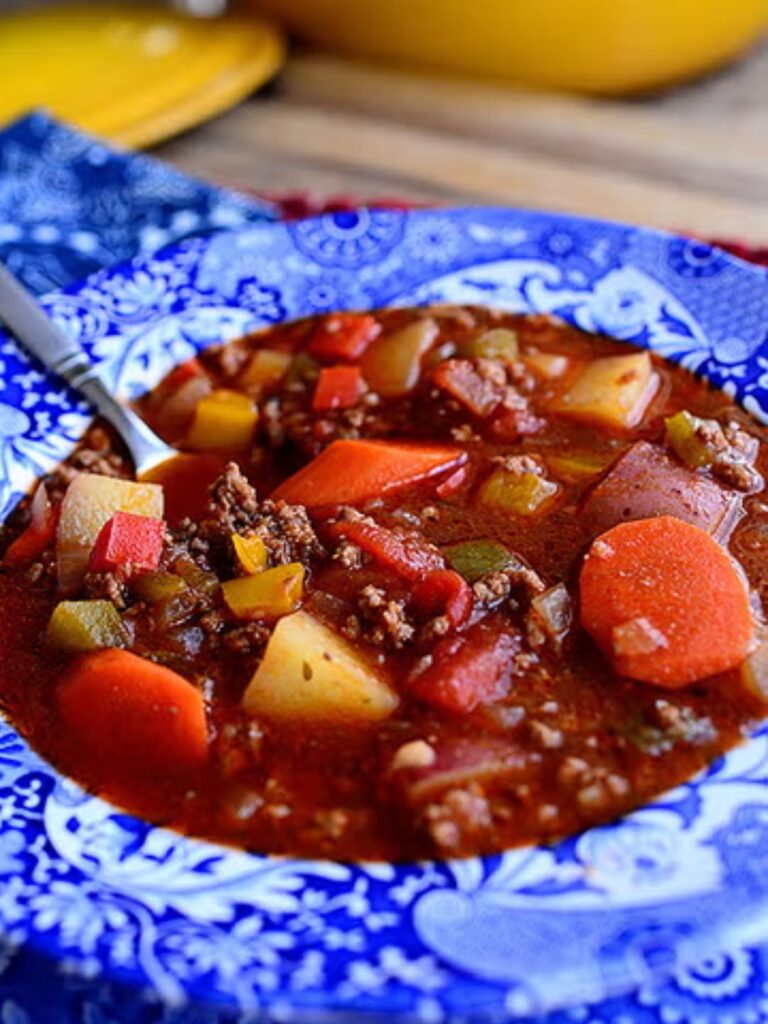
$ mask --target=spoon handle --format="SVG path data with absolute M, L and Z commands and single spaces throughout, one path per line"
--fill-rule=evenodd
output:
M 126 444 L 133 458 L 138 476 L 176 454 L 131 409 L 120 402 L 108 391 L 81 347 L 58 328 L 34 298 L 15 277 L 0 262 L 0 318 L 20 341 L 50 370 L 60 376 L 75 389 L 88 398 L 102 416 L 114 426 Z

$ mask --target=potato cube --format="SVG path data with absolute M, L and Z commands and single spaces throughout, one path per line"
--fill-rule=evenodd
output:
M 550 411 L 618 430 L 631 429 L 640 423 L 659 385 L 658 375 L 653 371 L 651 359 L 647 351 L 623 356 L 612 356 L 595 359 L 586 366 L 568 388 L 550 403 Z
M 400 700 L 379 666 L 372 665 L 366 657 L 329 628 L 303 610 L 280 619 L 274 630 L 263 658 L 244 695 L 243 706 L 247 713 L 275 718 L 314 721 L 372 721 L 386 718 L 395 710 Z
M 118 510 L 157 519 L 163 519 L 164 503 L 163 487 L 159 484 L 134 482 L 95 474 L 81 473 L 70 484 L 62 502 L 60 518 L 57 531 L 56 553 L 59 588 L 65 593 L 71 593 L 79 586 L 85 573 L 91 551 L 102 528 Z

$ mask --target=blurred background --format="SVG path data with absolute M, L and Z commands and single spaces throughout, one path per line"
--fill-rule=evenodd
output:
M 0 0 L 0 124 L 37 106 L 116 143 L 152 149 L 184 170 L 237 187 L 265 192 L 292 190 L 430 202 L 498 202 L 548 207 L 755 240 L 768 238 L 768 0 L 431 0 L 175 0 L 175 4 L 41 3 Z

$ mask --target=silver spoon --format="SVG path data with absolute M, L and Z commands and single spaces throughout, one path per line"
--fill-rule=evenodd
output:
M 49 370 L 58 375 L 88 399 L 97 410 L 118 432 L 125 443 L 133 459 L 137 478 L 142 476 L 157 466 L 178 454 L 149 428 L 133 410 L 119 402 L 109 392 L 79 344 L 68 337 L 56 326 L 30 292 L 0 262 L 0 318 L 26 348 L 36 356 Z

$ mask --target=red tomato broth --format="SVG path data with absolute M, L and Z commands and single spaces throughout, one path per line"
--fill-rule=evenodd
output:
M 72 737 L 60 728 L 55 705 L 56 685 L 72 660 L 40 642 L 57 596 L 49 576 L 31 582 L 24 567 L 1 572 L 0 699 L 11 718 L 36 749 L 87 787 L 156 823 L 263 852 L 393 859 L 486 852 L 567 835 L 643 804 L 663 790 L 684 780 L 739 741 L 763 712 L 733 670 L 673 692 L 619 677 L 576 620 L 559 651 L 548 645 L 529 651 L 522 624 L 529 598 L 518 597 L 519 607 L 493 606 L 450 635 L 460 641 L 475 629 L 509 631 L 515 642 L 501 645 L 506 657 L 512 647 L 535 655 L 527 668 L 503 672 L 470 711 L 448 710 L 425 702 L 417 682 L 429 653 L 438 643 L 450 649 L 450 637 L 396 648 L 375 641 L 371 622 L 362 621 L 354 645 L 385 668 L 402 702 L 390 718 L 367 723 L 252 720 L 239 705 L 260 655 L 203 635 L 195 618 L 162 632 L 133 604 L 129 606 L 133 652 L 162 661 L 202 690 L 207 702 L 212 747 L 204 779 L 94 779 Z M 454 397 L 433 398 L 426 360 L 418 394 L 386 400 L 374 408 L 373 437 L 458 446 L 466 453 L 469 482 L 442 501 L 435 490 L 456 468 L 357 506 L 381 528 L 399 534 L 412 529 L 437 548 L 481 537 L 499 541 L 538 573 L 548 586 L 564 581 L 575 603 L 582 556 L 593 537 L 576 512 L 599 476 L 574 480 L 548 470 L 547 455 L 588 450 L 613 460 L 640 438 L 661 444 L 664 416 L 685 408 L 703 417 L 733 417 L 761 439 L 765 433 L 723 395 L 655 358 L 660 386 L 640 425 L 631 431 L 604 430 L 546 412 L 548 397 L 567 385 L 579 366 L 560 380 L 540 381 L 527 397 L 533 412 L 547 421 L 541 431 L 508 443 L 490 439 L 481 420 L 457 407 Z M 311 379 L 304 391 L 278 387 L 260 401 L 260 423 L 252 453 L 237 458 L 261 499 L 335 439 L 352 430 L 343 410 L 313 414 Z M 365 587 L 377 588 L 414 615 L 408 603 L 414 584 L 368 554 L 360 569 L 325 558 L 310 563 L 303 608 L 336 630 L 345 625 Z M 440 332 L 435 348 L 476 336 L 485 326 L 510 325 L 517 330 L 522 350 L 565 354 L 581 363 L 628 351 L 628 347 L 544 321 L 473 310 L 439 318 Z M 561 487 L 555 501 L 538 515 L 517 517 L 476 502 L 493 457 L 534 454 Z M 262 347 L 301 348 L 315 330 L 311 322 L 279 327 L 200 358 L 214 387 L 234 387 L 250 352 Z M 768 539 L 759 494 L 743 496 L 744 513 L 729 543 L 757 595 L 768 595 L 765 555 Z M 399 750 L 412 741 L 424 741 L 437 755 L 433 764 L 392 769 Z M 199 516 L 203 477 L 189 497 L 189 474 L 179 490 L 171 471 L 164 482 L 174 509 L 185 503 Z M 344 531 L 327 526 L 338 510 L 324 508 L 310 518 L 321 541 L 333 551 Z M 276 420 L 288 433 L 279 446 L 263 441 L 275 395 L 281 404 Z M 375 315 L 384 335 L 420 313 L 389 311 Z M 151 399 L 140 404 L 153 426 L 164 427 Z M 756 466 L 764 475 L 768 461 L 762 445 Z M 236 625 L 227 620 L 221 638 L 234 634 Z

